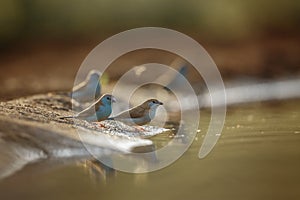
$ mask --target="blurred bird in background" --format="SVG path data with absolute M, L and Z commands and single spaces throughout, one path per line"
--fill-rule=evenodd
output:
M 73 87 L 72 94 L 72 99 L 81 104 L 84 103 L 89 103 L 93 102 L 100 97 L 101 93 L 101 84 L 99 78 L 100 80 L 101 73 L 97 70 L 91 70 L 88 74 L 85 80 L 77 85 Z

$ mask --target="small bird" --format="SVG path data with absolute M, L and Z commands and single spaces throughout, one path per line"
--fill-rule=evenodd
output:
M 60 117 L 60 119 L 70 118 L 74 118 L 83 119 L 90 122 L 99 122 L 107 119 L 108 118 L 112 111 L 112 106 L 111 108 L 112 102 L 116 102 L 116 101 L 115 97 L 109 94 L 103 94 L 98 100 L 88 107 L 80 112 L 73 116 L 70 116 Z
M 150 122 L 155 116 L 157 107 L 160 105 L 162 105 L 164 104 L 156 99 L 149 99 L 140 105 L 130 109 L 122 112 L 114 117 L 110 118 L 115 120 L 120 121 L 126 124 L 135 125 L 139 125 L 141 126 L 146 124 Z
M 94 102 L 94 100 L 99 98 L 101 94 L 101 85 L 99 81 L 101 74 L 99 71 L 95 70 L 91 70 L 88 74 L 85 80 L 77 85 L 73 87 L 72 94 L 72 99 L 80 103 L 87 102 Z

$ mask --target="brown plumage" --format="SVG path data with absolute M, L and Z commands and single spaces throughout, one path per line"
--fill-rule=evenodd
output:
M 114 119 L 129 124 L 143 125 L 148 123 L 154 118 L 156 110 L 159 105 L 163 105 L 164 104 L 156 99 L 150 99 L 146 101 L 138 106 L 132 108 L 126 111 L 124 111 L 112 118 Z

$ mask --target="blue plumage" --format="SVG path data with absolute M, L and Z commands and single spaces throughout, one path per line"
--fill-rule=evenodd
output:
M 114 97 L 112 95 L 108 94 L 103 94 L 105 95 L 101 96 L 98 100 L 88 107 L 82 111 L 73 116 L 60 117 L 62 118 L 60 119 L 69 118 L 74 118 L 83 119 L 90 122 L 97 122 L 105 120 L 108 118 L 112 111 L 111 104 L 116 101 Z

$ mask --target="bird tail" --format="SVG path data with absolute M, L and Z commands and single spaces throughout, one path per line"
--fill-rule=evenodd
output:
M 62 116 L 64 117 L 59 117 L 59 119 L 66 119 L 71 118 L 75 118 L 75 116 Z

